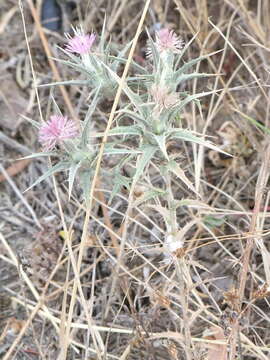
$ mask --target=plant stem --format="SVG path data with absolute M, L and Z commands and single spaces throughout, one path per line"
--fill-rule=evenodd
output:
M 192 360 L 191 340 L 191 336 L 189 323 L 188 312 L 188 291 L 185 280 L 184 270 L 186 270 L 186 266 L 183 259 L 178 259 L 174 256 L 176 271 L 179 279 L 180 297 L 180 301 L 183 313 L 184 334 L 185 340 L 185 351 L 187 360 Z M 167 190 L 167 198 L 168 206 L 170 214 L 170 231 L 173 236 L 175 236 L 177 232 L 178 228 L 176 213 L 174 196 L 171 185 L 171 177 L 169 172 L 165 175 L 165 179 Z

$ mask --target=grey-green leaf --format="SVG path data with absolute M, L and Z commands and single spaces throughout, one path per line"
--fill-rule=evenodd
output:
M 56 153 L 52 152 L 38 152 L 40 153 L 35 153 L 24 157 L 17 159 L 20 160 L 25 159 L 29 159 L 41 157 L 46 157 L 50 156 L 59 157 Z
M 134 204 L 134 207 L 138 206 L 145 202 L 158 197 L 160 196 L 163 197 L 165 196 L 167 192 L 162 189 L 159 189 L 156 188 L 149 190 L 145 192 L 142 196 L 137 199 Z
M 61 162 L 51 167 L 41 176 L 28 188 L 23 192 L 25 192 L 29 190 L 40 183 L 47 178 L 55 173 L 60 172 L 60 171 L 68 169 L 69 165 L 69 164 L 65 162 Z
M 113 199 L 124 185 L 129 191 L 130 187 L 130 179 L 126 177 L 119 174 L 117 174 L 114 178 L 113 184 L 113 188 L 110 196 L 109 203 L 110 204 Z
M 166 136 L 164 135 L 153 135 L 153 136 L 155 139 L 161 151 L 167 160 L 169 160 L 166 148 Z
M 227 155 L 231 156 L 231 155 L 223 151 L 216 146 L 210 142 L 193 134 L 191 131 L 185 130 L 180 130 L 176 131 L 173 131 L 172 133 L 172 137 L 180 139 L 184 141 L 187 141 L 199 144 L 209 148 L 215 151 L 221 152 Z
M 191 182 L 186 176 L 184 172 L 180 167 L 175 161 L 170 161 L 167 166 L 168 170 L 172 172 L 181 180 L 182 180 L 187 187 L 199 196 L 201 195 L 196 191 L 196 190 L 192 183 Z
M 68 177 L 69 193 L 68 191 L 69 199 L 70 199 L 73 186 L 76 174 L 78 170 L 81 165 L 81 162 L 77 162 L 79 163 L 73 163 L 69 168 L 69 179 Z
M 219 50 L 214 52 L 213 52 L 209 54 L 202 56 L 199 57 L 191 60 L 183 65 L 181 68 L 176 71 L 175 75 L 183 74 L 184 73 L 199 62 L 222 51 L 223 50 Z
M 118 126 L 110 130 L 109 135 L 141 135 L 141 132 L 137 125 L 132 125 L 130 126 Z
M 136 170 L 134 178 L 134 182 L 137 182 L 144 171 L 145 168 L 149 163 L 153 157 L 156 151 L 157 151 L 157 147 L 155 146 L 148 145 L 141 148 L 142 152 L 142 154 L 138 160 L 136 167 Z
M 80 181 L 83 191 L 84 196 L 86 203 L 88 203 L 90 199 L 89 194 L 90 196 L 90 192 L 92 180 L 92 170 L 90 169 L 88 170 L 82 171 L 80 174 Z

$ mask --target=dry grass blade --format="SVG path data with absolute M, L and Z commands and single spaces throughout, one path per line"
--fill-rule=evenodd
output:
M 0 35 L 4 33 L 6 27 L 11 19 L 18 9 L 18 8 L 19 7 L 15 6 L 11 8 L 6 14 L 2 15 L 1 19 L 0 20 Z

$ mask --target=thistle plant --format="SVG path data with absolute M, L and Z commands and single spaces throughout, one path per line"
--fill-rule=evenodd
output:
M 70 34 L 66 34 L 67 42 L 66 46 L 58 48 L 68 57 L 68 60 L 60 59 L 54 59 L 57 61 L 76 70 L 85 80 L 70 80 L 59 83 L 48 84 L 49 85 L 65 84 L 66 85 L 86 85 L 95 92 L 99 92 L 99 97 L 105 99 L 112 99 L 115 94 L 118 83 L 111 74 L 111 70 L 116 74 L 119 70 L 119 66 L 126 61 L 124 57 L 130 45 L 130 44 L 120 50 L 115 45 L 105 41 L 105 21 L 100 37 L 93 33 L 89 34 L 85 34 L 82 28 L 73 28 L 73 36 Z M 134 64 L 140 71 L 144 70 L 139 65 Z
M 177 260 L 177 252 L 184 247 L 183 236 L 177 216 L 177 210 L 183 203 L 176 195 L 172 183 L 175 178 L 179 179 L 197 199 L 201 196 L 193 184 L 193 179 L 186 175 L 182 167 L 179 155 L 171 150 L 170 144 L 188 142 L 219 151 L 215 145 L 190 129 L 182 127 L 181 113 L 189 104 L 194 103 L 200 108 L 200 97 L 214 93 L 210 91 L 193 94 L 180 90 L 188 80 L 206 77 L 210 74 L 192 72 L 192 67 L 211 54 L 184 62 L 184 56 L 192 40 L 186 44 L 172 31 L 165 28 L 156 32 L 154 39 L 149 35 L 145 67 L 132 61 L 132 76 L 128 77 L 122 87 L 123 93 L 117 113 L 110 131 L 103 155 L 107 157 L 117 157 L 112 168 L 101 168 L 99 175 L 101 180 L 109 190 L 111 196 L 106 200 L 110 203 L 124 185 L 130 192 L 129 199 L 134 207 L 146 203 L 163 216 L 165 236 L 163 240 L 164 260 L 167 264 L 173 263 L 184 287 L 187 272 L 182 262 Z M 105 40 L 105 24 L 101 34 L 85 34 L 82 29 L 74 28 L 73 35 L 67 35 L 67 44 L 61 48 L 64 58 L 55 60 L 76 70 L 79 78 L 41 86 L 55 86 L 61 84 L 85 86 L 89 91 L 88 99 L 90 103 L 85 117 L 78 122 L 62 113 L 54 101 L 54 111 L 48 121 L 41 125 L 31 119 L 32 124 L 37 127 L 42 151 L 30 157 L 50 157 L 52 165 L 32 186 L 36 185 L 53 174 L 62 171 L 67 172 L 69 198 L 71 197 L 75 180 L 78 179 L 84 194 L 85 201 L 89 203 L 89 195 L 97 164 L 101 138 L 105 135 L 94 131 L 95 124 L 93 116 L 104 100 L 112 100 L 121 81 L 121 65 L 126 63 L 125 55 L 130 44 L 121 49 L 111 42 Z M 132 197 L 136 184 L 146 189 L 138 201 Z M 189 330 L 185 329 L 185 334 L 188 352 L 188 359 L 192 359 Z M 181 301 L 184 322 L 188 317 L 188 305 L 183 297 Z M 70 309 L 71 317 L 77 288 L 74 288 Z M 78 269 L 80 268 L 84 245 L 84 242 L 78 257 Z M 158 176 L 160 180 L 157 186 L 153 186 L 153 178 Z M 119 253 L 121 258 L 124 241 L 123 239 Z M 88 231 L 84 225 L 83 234 Z M 130 170 L 127 174 L 126 167 Z
M 215 150 L 219 150 L 216 146 L 191 130 L 181 128 L 181 112 L 189 103 L 194 102 L 200 107 L 199 99 L 212 91 L 193 94 L 178 91 L 183 83 L 192 79 L 205 77 L 210 75 L 190 71 L 194 65 L 206 57 L 199 57 L 188 62 L 183 62 L 183 57 L 190 43 L 186 44 L 172 31 L 165 28 L 156 32 L 153 40 L 149 34 L 146 68 L 133 62 L 133 76 L 128 78 L 123 88 L 124 95 L 115 125 L 110 131 L 110 139 L 105 148 L 105 155 L 121 157 L 114 169 L 103 169 L 103 175 L 113 176 L 112 199 L 123 185 L 129 188 L 132 181 L 134 185 L 141 181 L 142 175 L 153 164 L 164 180 L 163 188 L 150 187 L 145 193 L 142 202 L 151 200 L 156 197 L 163 198 L 167 203 L 168 215 L 165 219 L 167 236 L 165 246 L 172 254 L 177 248 L 177 241 L 180 249 L 183 245 L 177 239 L 178 228 L 176 214 L 177 205 L 171 187 L 172 176 L 176 176 L 194 193 L 199 196 L 191 180 L 185 174 L 175 154 L 168 152 L 168 146 L 173 141 L 195 143 Z M 35 121 L 31 122 L 39 128 L 39 140 L 42 146 L 42 153 L 32 155 L 32 157 L 43 156 L 52 156 L 54 165 L 31 186 L 36 185 L 47 177 L 59 171 L 68 171 L 69 196 L 70 198 L 76 175 L 80 181 L 86 200 L 89 193 L 99 147 L 98 139 L 102 134 L 92 134 L 92 116 L 102 99 L 111 99 L 120 81 L 119 68 L 126 61 L 124 56 L 130 44 L 123 49 L 117 50 L 115 44 L 105 41 L 105 24 L 100 37 L 93 33 L 85 34 L 82 29 L 73 28 L 74 35 L 67 35 L 67 44 L 61 50 L 69 60 L 56 59 L 60 62 L 76 70 L 81 74 L 78 80 L 72 80 L 45 85 L 52 86 L 60 84 L 87 86 L 90 91 L 91 102 L 84 120 L 76 125 L 74 121 L 62 115 L 55 103 L 57 114 L 52 115 L 46 124 L 38 125 Z M 136 162 L 136 170 L 128 177 L 122 175 L 125 165 Z M 129 147 L 133 143 L 133 150 Z

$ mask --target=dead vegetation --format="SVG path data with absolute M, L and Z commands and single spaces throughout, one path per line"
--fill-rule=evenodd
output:
M 138 0 L 95 1 L 79 0 L 71 2 L 59 1 L 63 17 L 61 32 L 52 32 L 41 27 L 38 15 L 42 2 L 8 0 L 0 4 L 0 68 L 1 72 L 0 105 L 0 220 L 0 356 L 4 359 L 142 359 L 233 360 L 270 359 L 269 307 L 270 286 L 269 211 L 269 182 L 270 154 L 269 133 L 270 1 L 224 0 L 151 0 L 134 54 L 135 59 L 145 67 L 146 38 L 145 25 L 152 34 L 158 24 L 172 28 L 187 42 L 196 34 L 187 58 L 222 50 L 199 64 L 197 70 L 217 75 L 208 79 L 186 83 L 188 92 L 215 90 L 219 92 L 201 100 L 203 113 L 199 114 L 194 107 L 187 108 L 182 117 L 183 126 L 213 137 L 216 144 L 234 157 L 227 157 L 212 150 L 171 143 L 171 150 L 183 158 L 186 174 L 194 183 L 201 197 L 196 199 L 176 178 L 172 186 L 178 199 L 187 201 L 178 209 L 177 216 L 185 246 L 176 253 L 178 267 L 172 266 L 164 248 L 164 211 L 161 204 L 141 202 L 146 183 L 138 184 L 129 195 L 124 186 L 110 203 L 111 187 L 110 179 L 97 178 L 89 220 L 85 219 L 85 208 L 79 186 L 69 202 L 65 175 L 61 174 L 40 184 L 28 192 L 24 192 L 47 168 L 47 162 L 41 159 L 25 162 L 17 159 L 38 150 L 37 133 L 22 116 L 38 120 L 49 117 L 53 96 L 62 110 L 75 119 L 82 118 L 87 110 L 88 88 L 75 87 L 35 88 L 35 85 L 44 84 L 57 80 L 74 78 L 77 74 L 53 61 L 59 56 L 59 48 L 65 43 L 64 31 L 70 31 L 70 24 L 82 23 L 85 30 L 100 32 L 106 14 L 108 36 L 116 43 L 125 44 L 134 38 L 146 3 Z M 95 114 L 95 131 L 104 132 L 114 103 L 103 103 L 103 110 Z M 102 159 L 102 166 L 109 167 L 113 165 L 110 157 Z M 74 266 L 79 253 L 82 257 L 79 269 Z M 87 230 L 82 249 L 81 239 L 84 226 Z

